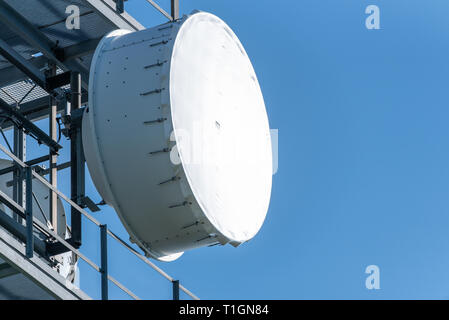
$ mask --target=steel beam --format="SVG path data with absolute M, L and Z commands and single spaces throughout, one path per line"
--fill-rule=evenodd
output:
M 22 127 L 27 131 L 32 133 L 40 142 L 45 144 L 54 152 L 58 152 L 59 149 L 62 148 L 57 142 L 52 139 L 43 131 L 33 123 L 24 116 L 17 110 L 13 107 L 12 107 L 0 98 L 0 108 L 6 116 L 10 117 L 19 122 Z
M 29 78 L 30 77 L 23 72 L 14 65 L 13 65 L 0 69 L 0 87 L 3 87 L 13 83 L 15 83 Z M 47 57 L 41 56 L 40 57 L 28 59 L 26 61 L 37 69 L 40 69 L 44 67 L 48 61 Z
M 13 133 L 13 152 L 16 157 L 22 161 L 24 161 L 23 146 L 23 131 L 19 130 L 18 126 L 14 126 Z M 19 198 L 19 194 L 23 194 L 17 190 L 20 186 L 19 181 L 21 177 L 22 172 L 20 168 L 14 163 L 13 178 L 12 183 L 13 191 L 12 196 L 14 201 L 23 205 L 22 201 Z M 22 132 L 22 134 L 19 133 Z
M 50 138 L 54 141 L 58 141 L 57 134 L 57 102 L 55 98 L 50 98 L 49 115 L 49 128 Z M 58 225 L 57 202 L 58 198 L 56 193 L 49 189 L 49 198 L 50 220 L 53 227 L 54 232 L 58 234 Z M 50 184 L 55 188 L 57 188 L 57 161 L 58 157 L 56 153 L 49 152 L 49 156 Z M 52 66 L 51 74 L 54 78 L 56 75 L 56 66 Z M 70 72 L 64 73 L 70 77 Z
M 52 41 L 32 24 L 11 7 L 4 0 L 0 0 L 0 20 L 28 43 L 57 65 L 64 71 L 68 71 L 69 69 L 73 69 L 84 74 L 88 71 L 74 61 L 69 62 L 73 65 L 70 67 L 59 60 L 63 58 L 64 53 L 62 49 L 57 47 L 57 44 Z M 87 82 L 83 85 L 87 90 Z
M 18 270 L 56 299 L 69 300 L 90 300 L 91 298 L 82 291 L 67 281 L 37 256 L 30 259 L 26 258 L 25 253 L 25 249 L 22 244 L 4 230 L 0 229 L 0 258 Z
M 119 14 L 123 14 L 124 12 L 124 0 L 115 0 L 116 4 L 116 10 Z
M 20 223 L 16 221 L 5 213 L 4 211 L 0 210 L 0 225 L 6 230 L 23 242 L 26 243 L 28 238 L 27 228 Z M 43 240 L 37 239 L 34 235 L 30 238 L 34 244 L 34 248 L 38 254 L 45 257 L 47 249 L 46 244 Z
M 48 175 L 50 173 L 50 169 L 49 168 L 45 169 L 39 166 L 37 166 L 33 168 L 37 174 L 41 175 L 42 176 Z M 71 164 L 70 162 L 65 162 L 56 166 L 56 169 L 59 171 L 68 168 L 70 168 Z M 11 180 L 12 181 L 7 181 L 6 184 L 7 187 L 11 187 L 13 185 L 13 181 Z M 2 169 L 4 170 L 11 169 L 9 168 L 5 168 L 7 169 Z M 26 163 L 28 166 L 28 161 Z M 86 197 L 83 198 L 83 199 L 84 200 Z
M 171 0 L 171 15 L 173 20 L 175 20 L 179 19 L 180 15 L 179 14 L 179 0 Z
M 52 65 L 51 70 L 48 70 L 46 80 L 46 85 L 48 90 L 53 90 L 67 85 L 70 84 L 70 77 L 71 71 L 67 71 L 59 74 L 56 74 L 56 67 Z
M 71 200 L 76 204 L 80 205 L 81 200 L 84 196 L 84 157 L 82 148 L 81 133 L 81 118 L 79 114 L 81 105 L 81 77 L 79 73 L 73 72 L 71 82 L 71 112 L 70 135 L 70 150 L 71 172 Z M 72 238 L 78 249 L 82 242 L 81 235 L 81 223 L 82 221 L 80 212 L 72 206 L 71 211 Z
M 54 50 L 56 49 L 55 43 L 50 40 L 31 23 L 5 2 L 4 0 L 0 0 L 0 18 L 4 24 L 6 24 L 12 30 L 24 39 L 24 40 L 37 49 L 44 55 L 55 62 L 58 61 Z
M 101 256 L 101 292 L 102 300 L 108 300 L 108 274 L 107 241 L 107 225 L 100 225 L 100 234 Z
M 35 121 L 40 120 L 48 116 L 48 112 L 49 96 L 44 97 L 28 102 L 20 104 L 20 111 L 27 119 L 31 121 Z M 64 112 L 66 107 L 66 100 L 58 101 L 57 110 L 58 114 Z M 9 121 L 5 121 L 2 126 L 3 129 L 9 129 L 14 125 Z M 84 104 L 88 102 L 88 95 L 84 91 L 81 99 L 81 103 Z M 0 116 L 5 114 L 0 111 Z
M 37 68 L 27 60 L 18 53 L 4 41 L 0 38 L 0 54 L 8 60 L 38 85 L 43 88 L 47 87 L 46 86 L 46 82 L 45 75 Z
M 63 49 L 63 62 L 67 63 L 77 58 L 85 56 L 94 52 L 101 38 L 92 39 L 86 40 L 77 44 L 72 45 L 68 46 Z M 0 70 L 0 88 L 7 85 L 30 78 L 19 69 L 14 66 L 10 66 Z M 48 58 L 44 56 L 40 56 L 38 57 L 25 60 L 30 64 L 38 69 L 44 68 L 49 62 Z M 84 82 L 88 82 L 88 78 L 86 77 Z
M 44 115 L 48 115 L 49 95 L 29 102 L 22 103 L 20 106 L 20 111 L 28 120 L 32 121 L 40 119 L 40 117 Z M 65 107 L 63 102 L 58 104 L 58 112 L 63 111 Z
M 20 111 L 27 119 L 31 121 L 35 121 L 40 120 L 48 116 L 48 112 L 49 96 L 47 96 L 28 102 L 20 104 Z M 6 130 L 10 129 L 15 125 L 11 121 L 7 120 L 2 124 L 2 128 Z M 57 112 L 60 113 L 64 111 L 65 107 L 65 101 L 63 100 L 58 103 Z M 5 115 L 0 109 L 0 116 Z M 87 103 L 87 94 L 85 99 Z
M 107 22 L 114 28 L 127 29 L 127 30 L 136 31 L 145 29 L 145 27 L 138 22 L 131 16 L 125 12 L 121 14 L 118 13 L 116 4 L 114 0 L 83 0 L 93 9 Z
M 41 169 L 41 167 L 36 167 L 35 170 L 35 172 L 42 176 L 48 175 L 50 173 L 50 169 Z M 58 171 L 61 170 L 72 167 L 71 166 L 71 164 L 69 161 L 60 164 L 56 166 L 56 168 Z M 7 183 L 8 185 L 8 182 Z
M 172 282 L 173 300 L 179 300 L 180 298 L 180 293 L 179 280 L 173 280 Z
M 49 229 L 44 223 L 33 217 L 32 225 L 47 237 L 50 238 L 54 238 L 56 242 L 48 243 L 36 238 L 34 240 L 35 246 L 34 244 L 35 249 L 41 256 L 45 257 L 48 255 L 56 255 L 64 252 L 71 251 L 73 252 L 87 262 L 99 272 L 100 268 L 94 264 L 78 251 L 74 247 L 72 239 L 63 239 L 53 231 Z M 16 236 L 23 242 L 27 242 L 27 229 L 22 224 L 18 223 L 5 214 L 0 210 L 0 224 Z M 0 189 L 0 202 L 1 202 L 22 218 L 27 218 L 27 210 L 16 202 L 3 192 Z M 54 248 L 59 248 L 59 251 L 55 252 Z M 8 218 L 12 220 L 15 224 L 11 223 Z M 42 178 L 44 182 L 47 180 Z M 34 175 L 30 169 L 31 174 Z
M 68 46 L 64 48 L 63 49 L 63 61 L 69 61 L 90 54 L 94 53 L 94 52 L 97 47 L 99 42 L 102 38 L 101 36 L 100 38 L 96 38 L 83 41 L 74 45 Z
M 24 168 L 25 172 L 26 184 L 26 238 L 26 254 L 27 258 L 32 258 L 34 253 L 34 246 L 35 240 L 34 242 L 33 227 L 33 211 L 32 178 L 32 169 L 33 168 L 29 167 Z
M 25 206 L 24 199 L 24 191 L 25 193 L 23 174 L 22 168 L 15 166 L 13 173 L 13 200 L 22 206 Z M 23 162 L 26 158 L 26 137 L 24 134 L 22 129 L 15 126 L 13 134 L 13 147 L 14 155 Z M 14 213 L 13 216 L 15 220 L 21 223 L 23 218 Z
M 148 4 L 149 3 L 157 10 L 161 13 L 167 18 L 171 21 L 173 20 L 172 16 L 160 7 L 155 1 L 151 0 L 147 0 Z
M 32 166 L 49 160 L 49 156 L 47 154 L 46 156 L 42 156 L 28 161 L 24 161 L 27 166 Z M 1 175 L 14 171 L 14 170 L 16 167 L 14 164 L 13 166 L 6 168 L 0 170 L 0 175 Z
M 21 273 L 20 272 L 8 264 L 6 263 L 1 263 L 0 266 L 0 279 L 15 275 L 19 273 Z

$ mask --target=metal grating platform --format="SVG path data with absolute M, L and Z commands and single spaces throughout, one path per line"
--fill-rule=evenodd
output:
M 86 90 L 88 79 L 88 73 L 93 53 L 99 40 L 107 33 L 118 28 L 133 30 L 141 30 L 145 28 L 127 13 L 119 14 L 116 9 L 115 0 L 28 0 L 24 1 L 10 0 L 2 0 L 0 4 L 3 13 L 0 17 L 0 38 L 32 65 L 42 70 L 55 63 L 60 70 L 79 71 L 83 78 L 84 86 Z M 33 84 L 24 73 L 19 70 L 6 59 L 0 55 L 0 89 L 0 98 L 11 104 L 21 100 L 29 91 Z M 27 116 L 33 120 L 41 115 L 32 113 L 33 109 L 40 110 L 44 105 L 48 107 L 48 99 L 41 99 L 49 94 L 37 87 L 21 102 L 27 102 Z M 6 15 L 11 16 L 3 6 L 2 2 L 21 15 L 25 23 L 30 23 L 34 30 L 44 36 L 45 42 L 31 34 L 25 34 L 25 30 L 12 30 L 11 23 L 6 19 Z M 80 22 L 83 27 L 78 30 L 68 30 L 65 25 L 67 15 L 65 11 L 68 5 L 77 5 L 80 9 Z M 61 58 L 55 60 L 54 55 L 41 54 L 49 47 L 63 53 Z M 13 100 L 8 94 L 14 97 L 17 101 Z M 28 40 L 29 36 L 33 41 Z

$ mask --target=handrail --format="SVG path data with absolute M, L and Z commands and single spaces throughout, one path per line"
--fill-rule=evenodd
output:
M 167 18 L 171 21 L 173 21 L 174 20 L 172 16 L 159 6 L 155 1 L 151 0 L 145 0 L 150 4 L 157 10 Z
M 143 261 L 150 266 L 155 270 L 158 272 L 168 280 L 173 281 L 174 279 L 167 274 L 162 270 L 146 258 L 135 250 L 135 249 L 130 246 L 120 238 L 111 231 L 108 228 L 108 234 L 112 236 L 114 238 L 121 244 L 129 250 Z
M 115 284 L 118 287 L 125 292 L 130 296 L 136 300 L 142 300 L 118 281 L 114 278 L 112 276 L 108 275 L 108 280 L 109 280 Z
M 168 280 L 172 282 L 174 281 L 174 279 L 141 254 L 138 252 L 118 236 L 110 230 L 108 228 L 108 234 L 116 240 L 130 251 L 147 264 L 151 267 L 158 272 Z M 196 300 L 200 300 L 200 298 L 198 297 L 190 291 L 180 284 L 178 287 L 193 299 Z
M 53 186 L 44 178 L 33 170 L 31 170 L 32 176 L 54 192 L 65 201 L 98 227 L 102 227 L 102 224 L 69 198 L 63 193 Z M 38 220 L 33 217 L 33 224 L 37 225 L 39 229 L 43 228 L 48 234 L 87 263 L 98 272 L 102 273 L 102 269 L 70 244 Z M 169 281 L 173 283 L 175 280 L 143 255 L 137 251 L 112 231 L 107 228 L 107 232 L 111 237 L 144 262 L 160 274 Z M 0 150 L 8 156 L 22 168 L 29 168 L 31 167 L 21 160 L 8 150 L 0 143 Z M 141 299 L 113 277 L 107 274 L 107 279 L 109 280 L 134 299 L 139 300 Z M 23 208 L 13 200 L 8 198 L 4 193 L 1 193 L 8 202 L 18 210 L 22 212 L 26 212 Z M 197 296 L 179 283 L 179 289 L 195 300 L 200 300 Z

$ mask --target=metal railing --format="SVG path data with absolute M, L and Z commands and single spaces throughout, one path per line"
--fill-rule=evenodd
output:
M 107 253 L 108 235 L 169 281 L 172 283 L 173 295 L 173 300 L 178 300 L 180 291 L 182 291 L 194 300 L 199 300 L 199 298 L 173 278 L 136 250 L 108 228 L 106 224 L 102 224 L 64 194 L 52 185 L 43 177 L 34 171 L 31 165 L 28 165 L 22 161 L 0 144 L 0 150 L 12 159 L 14 163 L 20 166 L 24 172 L 26 187 L 26 207 L 24 208 L 0 190 L 0 201 L 8 207 L 15 213 L 25 219 L 26 223 L 26 254 L 29 258 L 33 257 L 35 248 L 33 232 L 35 228 L 44 234 L 54 239 L 101 274 L 101 296 L 103 300 L 107 300 L 109 296 L 108 282 L 110 281 L 127 294 L 134 299 L 139 300 L 141 299 L 108 273 L 108 260 Z M 99 266 L 83 254 L 77 249 L 39 220 L 33 216 L 32 195 L 32 179 L 36 179 L 49 189 L 56 193 L 58 197 L 64 200 L 100 229 L 100 244 L 101 262 Z

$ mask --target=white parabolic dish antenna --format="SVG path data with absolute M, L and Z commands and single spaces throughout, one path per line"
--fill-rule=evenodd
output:
M 208 13 L 196 12 L 177 21 L 138 32 L 119 30 L 112 32 L 101 41 L 94 55 L 90 75 L 89 106 L 83 117 L 83 141 L 86 159 L 94 184 L 105 201 L 114 207 L 130 236 L 131 241 L 137 243 L 149 256 L 164 261 L 175 260 L 186 250 L 206 246 L 229 243 L 236 246 L 254 237 L 263 224 L 269 205 L 272 177 L 272 157 L 269 125 L 262 94 L 252 65 L 241 43 L 231 29 L 220 18 Z

